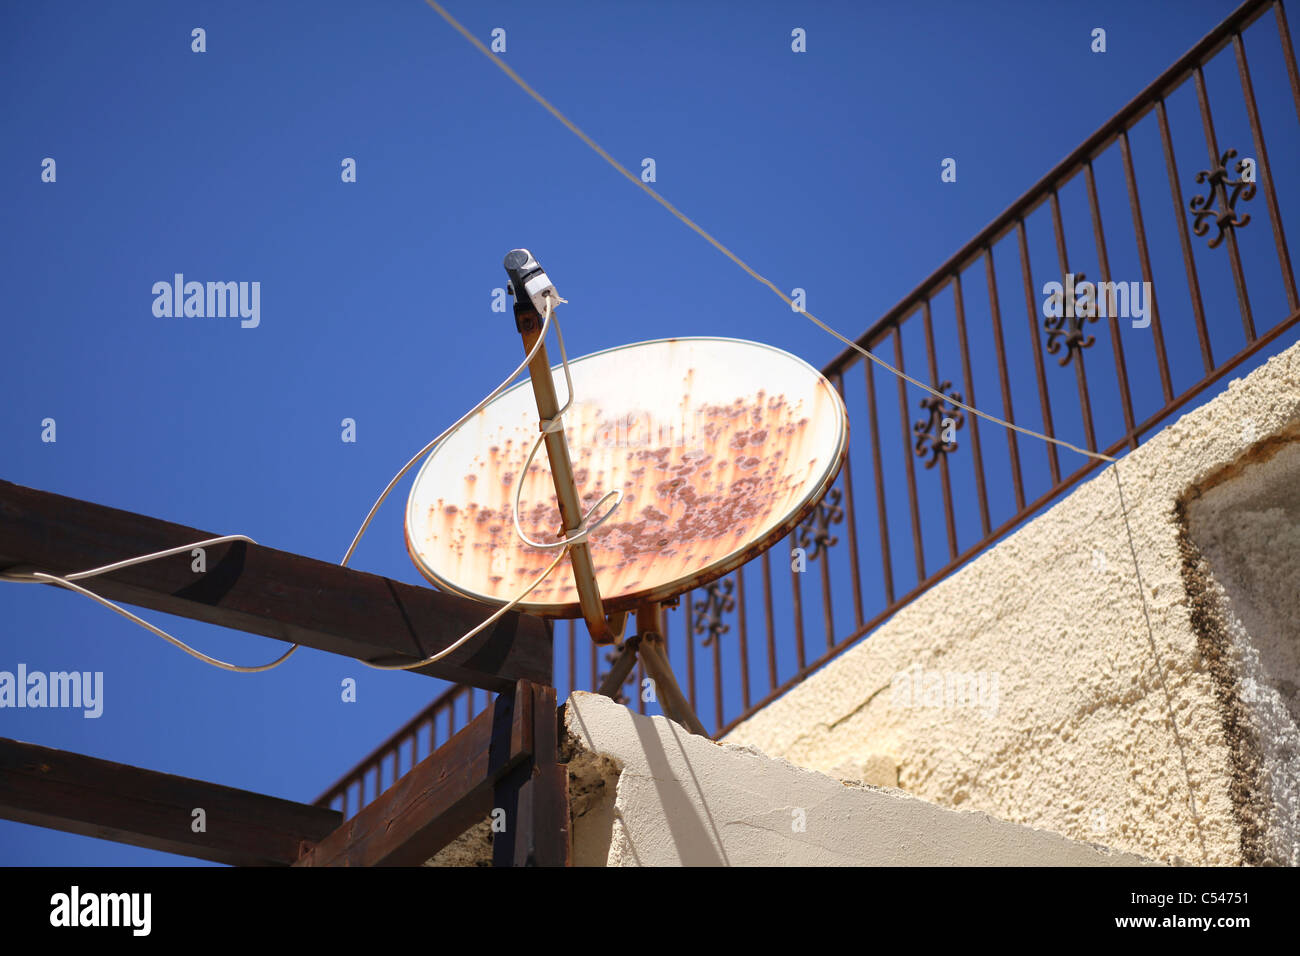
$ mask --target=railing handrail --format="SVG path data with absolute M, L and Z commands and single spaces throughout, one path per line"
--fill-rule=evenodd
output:
M 1105 149 L 1119 134 L 1145 116 L 1170 89 L 1180 84 L 1191 72 L 1217 53 L 1237 33 L 1249 26 L 1272 6 L 1274 0 L 1246 0 L 1239 7 L 1055 166 L 856 339 L 857 346 L 869 349 L 871 343 L 923 302 L 928 293 L 940 291 L 956 272 L 960 272 L 984 251 L 998 241 L 1022 218 L 1033 212 L 1062 182 Z M 828 377 L 843 371 L 862 358 L 856 350 L 846 347 L 822 369 Z

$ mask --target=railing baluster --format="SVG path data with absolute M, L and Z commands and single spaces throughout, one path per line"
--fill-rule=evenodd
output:
M 777 676 L 778 672 L 775 639 L 775 616 L 773 608 L 770 552 L 764 551 L 761 557 L 763 576 L 763 588 L 769 677 L 769 691 L 776 688 L 778 680 Z
M 1162 392 L 1166 402 L 1171 401 L 1173 393 L 1167 353 L 1146 236 L 1127 130 L 1123 130 L 1119 140 L 1138 252 L 1143 281 L 1149 283 L 1152 293 L 1149 304 L 1151 315 L 1151 326 L 1162 384 Z M 1196 305 L 1201 331 L 1205 330 L 1203 313 L 1200 309 L 1200 293 L 1197 285 L 1196 296 Z M 1187 228 L 1184 213 L 1180 208 L 1177 212 L 1184 237 L 1186 238 Z M 1188 263 L 1191 264 L 1190 242 L 1185 251 Z M 1172 147 L 1168 147 L 1167 165 L 1172 162 Z M 1159 105 L 1160 116 L 1164 119 L 1164 109 L 1162 101 Z M 1181 187 L 1175 182 L 1178 196 L 1181 197 Z M 1194 264 L 1189 275 L 1194 276 Z M 1208 349 L 1208 337 L 1203 344 Z
M 971 366 L 965 318 L 961 275 L 959 271 L 953 275 L 953 285 L 955 312 L 958 334 L 958 344 L 961 357 L 965 402 L 973 407 L 978 408 Z M 969 419 L 977 496 L 983 536 L 990 533 L 990 520 L 980 439 L 978 417 L 970 414 Z
M 1297 68 L 1297 63 L 1283 4 L 1275 0 L 1273 7 L 1292 95 L 1298 119 L 1300 119 L 1300 72 Z
M 998 295 L 991 247 L 986 246 L 983 251 L 997 358 L 1004 420 L 1011 424 L 1015 424 L 1014 412 L 1007 367 Z M 1017 432 L 1007 428 L 1006 433 L 1014 488 L 1017 512 L 1023 511 L 1025 503 L 1024 491 L 1018 447 Z M 986 523 L 985 535 L 989 534 Z M 972 402 L 972 407 L 978 407 Z
M 1074 355 L 1073 359 L 1087 446 L 1091 450 L 1097 449 L 1084 361 L 1084 353 L 1081 347 Z M 1054 188 L 1050 194 L 1050 204 L 1056 245 L 1062 280 L 1065 283 L 1067 273 L 1072 271 L 1069 265 L 1060 210 L 1058 193 Z M 1072 294 L 1068 294 L 1063 301 L 1064 310 L 1067 315 L 1075 311 L 1075 305 Z M 1077 316 L 1080 329 L 1085 330 L 1085 317 Z
M 874 386 L 874 362 L 867 361 L 864 367 L 869 410 L 874 475 L 876 487 L 876 497 L 885 594 L 887 603 L 892 605 L 895 599 L 889 534 L 885 501 L 885 493 L 876 398 Z
M 747 643 L 747 616 L 744 580 L 744 564 L 736 569 L 737 592 L 738 628 L 738 637 L 743 708 L 747 711 L 750 705 L 749 665 Z
M 863 622 L 863 606 L 854 502 L 850 455 L 846 454 L 843 467 L 843 485 L 845 490 L 846 508 L 846 519 L 848 524 L 850 571 L 854 602 L 855 616 L 855 627 Z M 842 374 L 837 374 L 832 378 L 842 401 L 846 398 Z
M 1164 99 L 1156 102 L 1156 108 L 1167 172 L 1171 193 L 1191 302 L 1205 373 L 1210 373 L 1214 366 L 1212 347 L 1209 339 L 1199 280 L 1194 258 L 1185 210 L 1184 198 L 1177 169 Z M 1137 192 L 1126 136 L 1121 142 L 1130 202 L 1134 212 L 1135 227 L 1138 231 L 1139 251 L 1143 258 L 1143 278 L 1151 282 L 1146 257 L 1145 235 L 1141 228 L 1141 220 L 1137 210 Z M 1163 338 L 1159 342 L 1158 354 L 1161 359 L 1162 384 L 1166 403 L 1172 401 L 1172 387 L 1168 380 L 1167 360 L 1163 350 Z M 1159 334 L 1159 320 L 1154 293 L 1151 304 L 1153 329 Z
M 819 563 L 821 567 L 822 591 L 822 602 L 826 644 L 828 649 L 834 646 L 834 627 L 829 562 L 830 556 L 829 549 L 823 544 L 822 549 L 819 553 Z
M 1234 47 L 1241 85 L 1253 138 L 1258 154 L 1256 158 L 1257 181 L 1262 180 L 1277 253 L 1290 310 L 1294 312 L 1300 308 L 1300 303 L 1288 248 L 1286 244 L 1281 216 L 1266 148 L 1241 34 L 1236 32 L 1233 37 Z
M 947 453 L 939 455 L 941 487 L 950 559 L 955 558 L 958 552 L 954 511 Z M 932 387 L 938 389 L 941 383 L 939 378 L 935 350 L 930 299 L 926 298 L 923 309 L 923 318 L 930 383 Z M 966 403 L 973 406 L 973 402 L 968 400 Z
M 695 651 L 695 640 L 694 613 L 692 597 L 693 591 L 687 591 L 683 597 L 685 642 L 687 657 L 688 696 L 692 708 L 698 715 L 698 710 L 696 694 Z
M 802 595 L 799 574 L 792 565 L 790 570 L 797 668 L 802 672 L 806 665 L 803 620 Z M 798 546 L 794 531 L 789 538 L 790 550 Z
M 1106 309 L 1112 341 L 1117 379 L 1126 432 L 1132 449 L 1137 449 L 1137 439 L 1134 433 L 1135 424 L 1125 358 L 1121 340 L 1118 318 L 1103 300 L 1098 286 L 1097 306 Z M 1099 265 L 1099 280 L 1103 283 L 1110 283 L 1112 279 L 1098 200 L 1093 164 L 1090 160 L 1085 166 L 1086 182 Z
M 1247 345 L 1255 341 L 1256 331 L 1247 291 L 1234 227 L 1225 230 L 1229 252 L 1229 258 Z M 1209 104 L 1202 66 L 1198 65 L 1193 73 L 1204 133 L 1210 157 L 1210 169 L 1217 167 L 1221 159 Z M 1217 188 L 1218 200 L 1222 209 L 1228 209 L 1225 187 L 1220 184 Z
M 724 724 L 723 713 L 723 694 L 721 650 L 722 640 L 721 634 L 716 634 L 712 639 L 714 688 L 715 728 L 720 728 Z
M 904 380 L 897 377 L 897 382 L 903 445 L 903 454 L 906 465 L 914 549 L 918 584 L 925 580 L 925 567 L 912 445 L 910 434 L 907 395 Z M 894 326 L 893 333 L 895 366 L 900 372 L 904 371 L 901 330 L 899 326 Z
M 1028 315 L 1031 349 L 1034 360 L 1041 407 L 1044 435 L 1055 438 L 1039 333 L 1039 309 L 1033 289 L 1032 271 L 1029 256 L 1025 224 L 1023 218 L 1017 220 L 1017 229 L 1024 290 Z M 1051 478 L 1054 487 L 1060 483 L 1059 459 L 1056 444 L 1045 442 Z

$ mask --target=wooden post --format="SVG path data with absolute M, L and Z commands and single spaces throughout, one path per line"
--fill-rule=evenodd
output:
M 532 727 L 532 753 L 530 759 L 500 780 L 496 789 L 496 807 L 505 811 L 506 830 L 493 836 L 494 866 L 567 866 L 571 864 L 571 843 L 567 767 L 558 762 L 558 724 L 555 688 L 519 680 L 515 694 L 517 707 L 523 710 Z

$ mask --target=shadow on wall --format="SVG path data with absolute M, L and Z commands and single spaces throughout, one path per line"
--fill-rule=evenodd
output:
M 674 723 L 663 721 L 678 751 L 676 762 L 686 768 L 691 784 L 686 788 L 652 722 L 642 721 L 633 726 L 663 813 L 662 819 L 680 866 L 723 866 L 730 865 L 704 791 L 681 741 L 687 732 Z M 632 864 L 643 865 L 636 843 L 637 837 L 616 804 L 617 786 L 623 767 L 610 757 L 581 748 L 574 748 L 562 757 L 568 761 L 576 866 L 606 866 L 612 847 L 616 858 L 626 854 Z M 570 707 L 572 721 L 588 740 L 597 735 L 587 726 L 580 709 Z M 656 842 L 663 835 L 654 834 Z
M 650 721 L 641 721 L 634 725 L 669 827 L 672 844 L 677 850 L 680 864 L 686 866 L 730 866 L 729 861 L 705 792 L 682 743 L 687 731 L 671 721 L 663 721 L 680 755 L 680 761 L 690 776 L 689 786 L 673 768 L 663 742 Z
M 1176 508 L 1181 527 L 1182 569 L 1201 657 L 1215 680 L 1216 697 L 1231 752 L 1231 800 L 1241 831 L 1242 861 L 1256 865 L 1300 865 L 1300 430 L 1293 429 L 1262 442 L 1187 495 Z

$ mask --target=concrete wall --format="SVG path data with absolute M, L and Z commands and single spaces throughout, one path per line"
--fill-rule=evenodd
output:
M 1141 864 L 1143 860 L 994 819 L 986 814 L 945 809 L 898 791 L 845 783 L 754 751 L 695 738 L 664 718 L 638 715 L 602 696 L 577 691 L 565 708 L 575 864 L 596 866 L 909 865 L 1017 865 L 1084 866 Z
M 727 739 L 799 765 L 873 783 L 894 784 L 937 805 L 985 811 L 994 817 L 1162 859 L 1215 864 L 1300 863 L 1297 839 L 1297 713 L 1300 571 L 1295 441 L 1300 438 L 1300 346 L 1295 346 L 1180 420 L 900 612 L 865 640 L 732 732 Z

